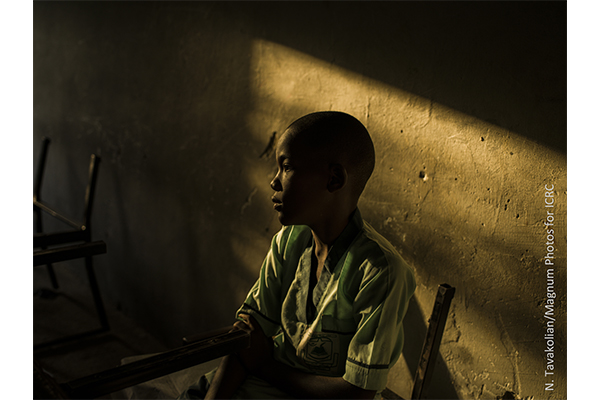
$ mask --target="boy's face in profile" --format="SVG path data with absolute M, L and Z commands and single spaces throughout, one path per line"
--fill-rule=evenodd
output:
M 326 214 L 326 196 L 328 192 L 327 186 L 329 177 L 327 165 L 323 157 L 318 155 L 315 149 L 311 149 L 303 142 L 302 134 L 291 135 L 288 129 L 283 135 L 276 150 L 276 159 L 278 171 L 271 183 L 271 188 L 276 192 L 272 198 L 281 225 L 311 225 L 322 220 Z

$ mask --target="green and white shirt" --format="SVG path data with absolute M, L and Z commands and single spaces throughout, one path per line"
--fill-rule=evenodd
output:
M 256 282 L 238 312 L 251 315 L 258 321 L 267 336 L 274 336 L 274 359 L 293 367 L 311 373 L 330 376 L 342 376 L 347 382 L 364 389 L 381 391 L 386 387 L 388 372 L 399 358 L 403 344 L 403 330 L 402 321 L 415 288 L 414 273 L 389 242 L 364 221 L 357 209 L 350 222 L 330 249 L 320 278 L 311 291 L 310 282 L 314 243 L 311 231 L 307 226 L 285 226 L 275 235 Z

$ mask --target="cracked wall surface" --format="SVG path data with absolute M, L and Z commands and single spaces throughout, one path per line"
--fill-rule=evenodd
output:
M 92 230 L 95 238 L 107 241 L 109 254 L 97 260 L 97 273 L 104 299 L 171 346 L 179 345 L 181 337 L 227 325 L 255 279 L 271 238 L 280 229 L 271 208 L 269 183 L 276 169 L 271 155 L 278 136 L 295 118 L 317 110 L 341 110 L 355 115 L 371 131 L 377 154 L 376 169 L 359 205 L 364 218 L 395 245 L 416 272 L 418 286 L 406 318 L 404 355 L 389 375 L 388 386 L 407 398 L 438 284 L 447 282 L 456 288 L 428 398 L 495 399 L 510 391 L 522 398 L 566 398 L 566 7 L 560 3 L 355 2 L 291 3 L 35 2 L 34 11 L 34 158 L 43 135 L 51 137 L 43 199 L 75 215 L 80 212 L 89 156 L 93 152 L 102 157 Z M 553 198 L 553 258 L 549 260 L 547 198 Z M 551 268 L 555 298 L 550 298 L 548 272 Z M 550 310 L 554 319 L 552 338 L 547 335 Z M 553 341 L 553 362 L 548 361 L 549 340 Z

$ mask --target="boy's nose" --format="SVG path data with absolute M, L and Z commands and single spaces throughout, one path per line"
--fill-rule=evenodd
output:
M 279 180 L 277 174 L 270 183 L 270 187 L 274 190 L 277 191 L 281 191 L 281 184 Z

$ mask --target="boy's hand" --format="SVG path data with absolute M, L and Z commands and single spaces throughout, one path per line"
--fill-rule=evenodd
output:
M 240 317 L 244 319 L 244 321 L 237 321 L 233 326 L 233 330 L 240 329 L 250 333 L 250 347 L 239 352 L 237 354 L 245 368 L 251 373 L 258 376 L 260 370 L 268 361 L 272 360 L 273 352 L 273 343 L 272 339 L 266 336 L 260 326 L 253 317 L 245 314 L 240 314 Z

